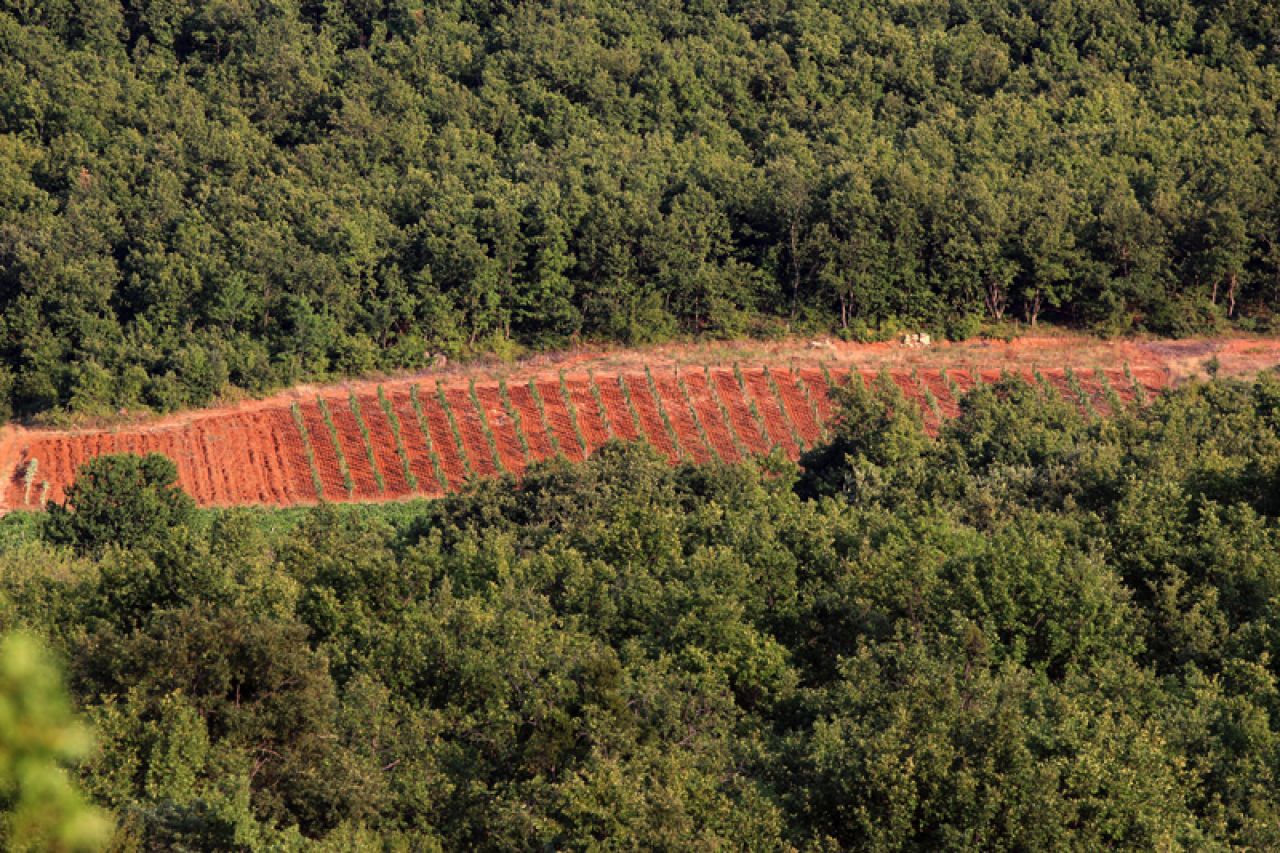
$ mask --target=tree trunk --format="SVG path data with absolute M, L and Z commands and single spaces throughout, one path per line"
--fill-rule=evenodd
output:
M 989 280 L 987 284 L 987 288 L 985 300 L 989 313 L 997 321 L 1002 320 L 1005 309 L 1005 295 L 1002 286 L 996 281 Z
M 790 224 L 790 249 L 793 277 L 791 308 L 791 315 L 794 320 L 801 277 L 798 256 L 798 217 L 792 217 Z
M 1037 324 L 1038 315 L 1042 309 L 1042 297 L 1041 292 L 1037 289 L 1025 305 L 1024 310 L 1026 320 L 1031 327 L 1035 328 Z

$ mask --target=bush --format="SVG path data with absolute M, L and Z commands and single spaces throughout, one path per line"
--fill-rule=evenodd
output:
M 98 457 L 81 466 L 74 482 L 67 490 L 64 503 L 51 505 L 45 524 L 45 536 L 52 542 L 70 545 L 82 553 L 100 553 L 108 546 L 134 547 L 153 546 L 163 541 L 173 529 L 183 527 L 191 522 L 195 508 L 194 501 L 176 485 L 177 468 L 171 460 L 160 454 L 152 453 L 145 456 L 113 454 Z

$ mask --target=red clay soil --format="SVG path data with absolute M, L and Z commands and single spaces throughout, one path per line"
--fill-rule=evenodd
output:
M 348 495 L 341 475 L 336 452 L 327 427 L 318 406 L 313 402 L 298 405 L 312 449 L 324 499 L 331 500 L 340 500 Z M 226 498 L 220 495 L 215 497 L 212 493 L 203 500 L 197 493 L 197 500 L 212 504 L 219 504 L 225 502 Z
M 820 442 L 823 428 L 818 420 L 797 374 L 790 370 L 771 369 L 770 372 L 777 386 L 780 398 L 794 428 L 808 447 Z
M 845 385 L 852 376 L 867 384 L 884 371 L 923 412 L 931 429 L 939 425 L 924 392 L 933 395 L 944 418 L 960 413 L 952 384 L 962 393 L 978 382 L 995 382 L 1007 373 L 1031 378 L 1037 370 L 1051 389 L 1080 405 L 1065 371 L 1070 367 L 1095 413 L 1110 414 L 1115 400 L 1126 406 L 1189 378 L 1206 375 L 1214 358 L 1222 375 L 1247 375 L 1280 365 L 1280 341 L 1265 339 L 1103 342 L 1081 337 L 1024 338 L 1012 343 L 981 341 L 911 348 L 890 344 L 859 345 L 834 342 L 749 342 L 541 356 L 517 367 L 466 366 L 414 377 L 355 383 L 328 389 L 302 388 L 268 399 L 141 422 L 71 430 L 0 428 L 0 511 L 39 508 L 41 498 L 61 502 L 81 463 L 110 452 L 160 452 L 175 461 L 180 484 L 203 506 L 308 504 L 321 500 L 378 500 L 444 493 L 431 458 L 433 450 L 451 492 L 464 486 L 468 463 L 479 477 L 498 472 L 485 428 L 492 437 L 503 470 L 518 474 L 530 463 L 555 456 L 552 434 L 568 459 L 583 459 L 579 431 L 590 452 L 610 438 L 647 441 L 670 459 L 738 461 L 742 451 L 762 455 L 778 445 L 793 459 L 799 455 L 796 437 L 807 446 L 817 442 L 835 415 L 826 377 Z M 362 432 L 348 403 L 355 392 L 384 488 L 379 490 Z M 405 459 L 377 393 L 380 384 L 398 421 Z M 290 409 L 297 404 L 323 494 L 317 494 L 304 437 Z M 435 391 L 439 382 L 458 425 L 460 447 Z M 339 449 L 352 475 L 354 490 L 348 495 L 339 463 Z M 326 400 L 337 435 L 337 445 L 316 402 Z M 416 382 L 423 416 L 420 420 L 409 393 Z M 731 365 L 738 362 L 747 387 L 744 394 Z M 537 383 L 546 418 L 528 388 Z M 511 407 L 502 399 L 498 381 L 506 381 Z M 648 366 L 658 393 L 655 399 L 644 371 Z M 568 402 L 558 376 L 565 368 Z M 405 476 L 406 458 L 417 488 Z M 469 390 L 474 379 L 479 412 Z M 30 461 L 38 463 L 27 485 Z
M 461 451 L 454 437 L 448 418 L 440 404 L 434 390 L 428 390 L 428 386 L 422 385 L 417 387 L 417 396 L 426 424 L 426 436 L 430 438 L 432 446 L 441 462 L 442 469 L 451 489 L 456 491 L 465 483 L 467 476 L 467 466 Z
M 395 437 L 377 394 L 363 394 L 357 397 L 362 417 L 369 434 L 369 438 L 379 470 L 383 477 L 384 493 L 387 497 L 408 497 L 412 492 L 404 472 L 404 466 L 397 449 Z
M 949 418 L 957 417 L 960 413 L 958 402 L 952 395 L 951 391 L 939 370 L 924 370 L 919 373 L 919 378 L 924 387 L 928 389 L 937 402 L 938 406 L 944 417 Z
M 723 460 L 730 462 L 741 461 L 743 457 L 735 441 L 735 437 L 707 381 L 706 372 L 689 371 L 680 375 L 698 421 L 702 424 L 711 442 L 714 455 Z
M 498 387 L 494 385 L 481 386 L 477 384 L 476 393 L 496 444 L 497 449 L 505 471 L 517 475 L 523 472 L 527 464 L 512 417 L 508 413 L 503 405 Z
M 565 403 L 559 379 L 537 382 L 537 390 L 542 400 L 548 425 L 554 432 L 563 455 L 571 461 L 582 461 L 585 457 L 582 445 L 579 441 L 574 421 Z
M 965 394 L 974 388 L 977 384 L 973 375 L 968 371 L 961 369 L 954 369 L 946 372 L 946 376 L 954 383 L 961 395 Z
M 350 407 L 348 397 L 327 398 L 326 403 L 338 435 L 340 448 L 351 475 L 353 483 L 353 495 L 356 500 L 380 499 L 381 494 L 369 460 L 362 433 Z
M 592 453 L 609 440 L 610 436 L 602 417 L 600 407 L 590 389 L 590 382 L 586 376 L 580 377 L 566 377 L 566 383 L 569 393 L 569 397 L 577 416 L 577 421 L 587 445 L 588 454 Z
M 519 415 L 519 427 L 525 435 L 529 445 L 531 457 L 535 460 L 545 460 L 553 458 L 557 453 L 550 439 L 550 433 L 537 406 L 534 396 L 526 382 L 509 385 L 509 394 L 513 407 Z
M 417 482 L 418 492 L 423 495 L 436 496 L 443 494 L 431 458 L 431 450 L 427 444 L 427 440 L 419 426 L 408 390 L 387 391 L 388 399 L 399 423 L 401 439 L 410 462 L 410 469 Z
M 771 444 L 781 447 L 787 455 L 796 458 L 801 453 L 792 436 L 787 415 L 781 409 L 762 369 L 751 368 L 742 370 L 749 398 L 754 404 L 764 422 Z
M 811 396 L 814 400 L 821 420 L 824 424 L 828 422 L 835 416 L 835 410 L 833 406 L 828 382 L 821 368 L 800 368 L 798 372 L 802 381 L 807 387 Z
M 445 390 L 445 398 L 457 424 L 464 448 L 473 470 L 480 477 L 490 477 L 500 473 L 496 465 L 493 454 L 484 433 L 483 427 L 471 399 L 467 387 L 454 387 Z
M 671 461 L 680 461 L 683 451 L 677 449 L 673 443 L 643 374 L 629 374 L 624 377 L 633 404 L 638 414 L 648 442 Z
M 619 382 L 619 377 L 609 376 L 605 378 L 597 378 L 595 381 L 604 405 L 613 437 L 625 441 L 636 441 L 643 435 L 637 427 Z
M 666 413 L 681 445 L 691 459 L 700 464 L 708 462 L 713 458 L 713 450 L 703 439 L 692 409 L 680 389 L 677 377 L 672 373 L 664 373 L 654 374 L 654 385 L 657 389 L 659 404 Z
M 736 379 L 734 372 L 730 370 L 711 370 L 713 382 L 713 389 L 729 413 L 731 426 L 748 452 L 755 454 L 764 454 L 769 452 L 773 446 L 767 434 L 751 412 L 748 401 Z

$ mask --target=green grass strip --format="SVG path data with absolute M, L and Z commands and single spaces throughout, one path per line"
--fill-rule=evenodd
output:
M 418 481 L 411 469 L 408 453 L 403 441 L 400 422 L 384 392 L 384 388 L 380 384 L 376 389 L 379 402 L 393 434 L 396 446 L 396 450 L 402 464 L 404 475 L 410 491 L 418 492 Z
M 668 436 L 674 447 L 678 459 L 686 459 L 686 453 L 680 444 L 677 435 L 656 385 L 656 382 L 648 365 L 645 365 L 645 372 L 648 386 Z
M 492 430 L 483 406 L 480 401 L 476 389 L 476 383 L 474 377 L 469 382 L 469 396 L 478 416 L 483 434 L 488 445 L 496 470 L 500 473 L 510 473 L 506 468 L 500 457 L 497 446 L 496 438 Z
M 803 451 L 808 447 L 799 432 L 794 422 L 787 412 L 782 395 L 781 390 L 768 366 L 764 365 L 763 372 L 773 397 L 788 426 L 788 430 L 798 450 Z
M 419 389 L 417 383 L 410 386 L 410 398 L 419 430 L 425 441 L 434 474 L 442 492 L 448 493 L 449 489 L 448 479 L 444 472 L 442 463 L 433 443 L 426 417 L 423 410 L 419 396 Z
M 438 402 L 445 413 L 467 478 L 472 480 L 476 475 L 466 449 L 458 422 L 441 383 L 437 381 L 436 388 Z
M 1083 387 L 1074 371 L 1069 367 L 1065 367 L 1064 373 L 1071 391 L 1077 398 L 1079 404 L 1086 413 L 1091 416 L 1096 416 L 1097 413 L 1087 392 Z
M 1134 392 L 1134 396 L 1136 401 L 1139 406 L 1145 405 L 1148 401 L 1148 396 L 1146 390 L 1138 380 L 1132 370 L 1128 362 L 1124 362 L 1124 370 L 1126 377 L 1130 383 Z
M 770 437 L 764 420 L 753 398 L 748 390 L 744 375 L 738 363 L 734 361 L 733 368 L 734 374 L 744 399 L 747 403 L 749 411 L 765 443 L 771 447 L 777 447 Z
M 526 463 L 531 462 L 531 452 L 527 436 L 523 428 L 522 418 L 512 402 L 505 379 L 499 379 L 499 392 L 505 411 L 512 421 Z
M 377 488 L 380 493 L 385 493 L 385 482 L 374 451 L 370 434 L 363 417 L 360 405 L 353 391 L 349 391 L 348 400 L 350 409 L 356 422 L 362 437 L 367 457 L 372 470 Z
M 580 425 L 577 409 L 573 403 L 567 385 L 565 373 L 562 369 L 559 373 L 559 385 L 561 396 L 569 414 L 576 438 L 581 448 L 584 458 L 589 454 L 588 445 Z
M 38 460 L 33 457 L 28 462 L 24 475 L 24 505 L 30 505 L 31 501 L 31 492 L 36 476 L 38 469 Z
M 958 405 L 963 393 L 959 386 L 951 376 L 946 369 L 941 369 L 940 374 L 954 402 Z
M 938 400 L 926 384 L 922 380 L 917 369 L 913 367 L 912 372 L 912 378 L 924 397 L 926 404 L 940 425 L 944 422 L 944 417 Z
M 612 438 L 617 438 L 607 410 L 604 403 L 602 395 L 593 374 L 588 373 L 589 387 L 596 404 L 607 435 Z
M 545 408 L 545 404 L 534 379 L 530 379 L 528 384 L 531 394 L 539 413 L 543 427 L 552 447 L 554 455 L 563 456 L 556 434 L 549 421 Z
M 627 404 L 629 412 L 635 429 L 639 437 L 646 438 L 647 435 L 642 423 L 638 410 L 634 403 L 629 386 L 622 374 L 618 374 L 617 379 L 622 395 Z
M 705 366 L 704 371 L 704 377 L 713 399 L 720 411 L 723 420 L 740 457 L 744 459 L 751 455 L 748 449 L 741 439 L 733 423 L 730 412 L 719 393 L 717 386 L 712 376 L 710 366 Z
M 354 483 L 352 475 L 339 439 L 337 430 L 327 403 L 323 398 L 317 396 L 317 406 L 321 414 L 332 443 L 339 468 L 348 497 L 354 496 Z
M 1113 414 L 1117 414 L 1124 410 L 1125 406 L 1122 400 L 1112 384 L 1105 370 L 1099 368 L 1095 370 L 1095 374 L 1102 388 L 1109 407 Z
M 700 438 L 712 457 L 718 458 L 718 455 L 703 422 L 693 401 L 684 378 L 677 371 L 676 375 L 677 385 L 691 413 Z
M 299 404 L 295 401 L 291 405 L 291 413 L 303 445 L 309 468 L 314 491 L 318 500 L 324 501 L 323 484 L 319 473 L 314 450 Z
M 828 431 L 815 398 L 808 382 L 801 371 L 796 370 L 792 373 L 804 397 L 814 423 L 819 427 L 819 440 L 825 442 L 828 438 Z

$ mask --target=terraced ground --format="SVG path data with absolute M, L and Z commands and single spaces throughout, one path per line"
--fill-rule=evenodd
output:
M 6 427 L 0 436 L 1 512 L 61 500 L 79 465 L 100 453 L 160 452 L 176 462 L 181 485 L 202 505 L 291 505 L 330 501 L 371 501 L 441 495 L 461 488 L 469 478 L 521 473 L 532 462 L 560 455 L 580 461 L 609 439 L 646 440 L 672 461 L 738 460 L 779 448 L 792 459 L 821 441 L 832 418 L 831 386 L 887 374 L 922 411 L 930 429 L 958 413 L 958 397 L 970 388 L 1013 373 L 1048 384 L 1064 396 L 1103 417 L 1115 407 L 1159 392 L 1212 356 L 1230 372 L 1247 372 L 1280 363 L 1280 341 L 1200 341 L 1108 344 L 1087 339 L 1039 339 L 1001 345 L 988 342 L 909 349 L 892 345 L 797 344 L 748 349 L 741 345 L 568 356 L 553 366 L 546 359 L 514 368 L 455 368 L 433 374 L 294 391 L 262 401 L 100 429 L 50 430 Z

